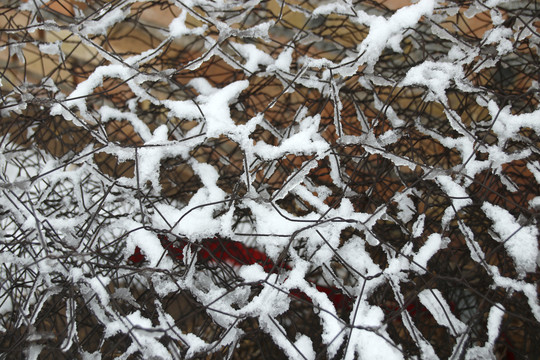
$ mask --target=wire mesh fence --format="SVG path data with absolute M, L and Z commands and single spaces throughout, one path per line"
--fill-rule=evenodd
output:
M 111 359 L 282 359 L 535 359 L 540 357 L 538 219 L 540 206 L 539 5 L 534 1 L 383 1 L 253 0 L 249 1 L 9 0 L 0 4 L 0 281 L 0 358 Z

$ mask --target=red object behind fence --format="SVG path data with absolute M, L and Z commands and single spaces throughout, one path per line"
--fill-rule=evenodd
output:
M 206 262 L 225 262 L 231 265 L 236 266 L 259 264 L 268 274 L 280 269 L 291 270 L 287 264 L 283 263 L 276 265 L 265 253 L 245 245 L 239 242 L 219 237 L 213 238 L 205 239 L 199 244 L 195 244 L 198 248 L 197 255 L 199 261 Z M 318 291 L 324 292 L 337 308 L 350 308 L 352 305 L 352 299 L 333 286 L 332 288 L 319 285 L 315 285 Z M 175 244 L 169 240 L 166 235 L 158 234 L 162 246 L 172 258 L 179 260 L 183 260 L 183 250 L 190 242 L 181 240 Z M 142 263 L 145 259 L 139 247 L 136 247 L 134 253 L 129 258 L 130 261 L 136 264 Z M 296 298 L 311 302 L 311 299 L 301 291 L 294 290 L 289 294 Z

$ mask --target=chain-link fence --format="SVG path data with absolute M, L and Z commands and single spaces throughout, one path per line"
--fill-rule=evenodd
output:
M 111 359 L 282 359 L 536 359 L 540 357 L 538 222 L 540 205 L 539 4 L 534 1 L 371 1 L 262 0 L 240 1 L 31 0 L 2 2 L 0 9 L 0 358 Z

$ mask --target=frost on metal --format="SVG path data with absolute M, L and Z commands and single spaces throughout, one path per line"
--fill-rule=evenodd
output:
M 540 329 L 538 223 L 540 201 L 539 12 L 535 1 L 354 1 L 231 0 L 141 1 L 7 0 L 0 7 L 0 357 L 12 358 L 275 359 L 490 359 L 540 357 Z

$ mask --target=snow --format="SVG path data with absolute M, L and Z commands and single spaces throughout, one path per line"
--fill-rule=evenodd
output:
M 98 276 L 90 279 L 84 279 L 92 289 L 99 299 L 99 300 L 103 306 L 107 306 L 110 301 L 109 293 L 106 287 L 110 282 L 110 278 L 102 276 Z
M 239 271 L 239 276 L 241 276 L 245 281 L 250 282 L 257 282 L 266 279 L 267 275 L 268 275 L 264 270 L 261 265 L 257 264 L 251 264 L 253 265 L 248 265 L 242 266 L 240 270 Z
M 140 311 L 138 310 L 135 312 L 131 313 L 126 316 L 124 321 L 116 320 L 107 323 L 105 327 L 105 338 L 111 337 L 117 334 L 128 334 L 133 340 L 126 353 L 132 353 L 138 350 L 142 352 L 143 356 L 162 359 L 173 359 L 166 347 L 158 340 L 162 335 L 162 330 L 153 328 L 151 320 L 142 316 Z
M 499 143 L 502 147 L 507 140 L 516 136 L 520 129 L 526 127 L 534 130 L 536 134 L 540 134 L 540 123 L 538 120 L 540 117 L 540 108 L 530 113 L 524 113 L 516 115 L 511 114 L 509 105 L 502 108 L 493 100 L 490 100 L 487 107 L 493 121 L 492 125 L 492 129 L 497 135 L 499 139 Z
M 42 43 L 38 45 L 40 52 L 50 55 L 59 55 L 62 53 L 61 46 L 62 43 L 59 41 L 54 41 L 56 42 L 48 43 Z
M 443 228 L 446 228 L 455 215 L 463 208 L 468 205 L 472 204 L 472 200 L 467 193 L 464 188 L 454 181 L 450 176 L 444 175 L 436 176 L 436 180 L 439 184 L 444 192 L 447 194 L 452 201 L 452 206 L 448 207 L 445 212 L 441 221 Z
M 383 326 L 384 314 L 381 308 L 377 306 L 371 306 L 364 300 L 359 297 L 351 314 L 351 325 L 363 328 L 354 328 L 350 331 L 349 338 L 349 343 L 344 358 L 348 360 L 357 358 L 364 359 L 404 359 L 403 355 L 398 347 L 393 344 Z
M 421 236 L 424 230 L 425 216 L 425 214 L 420 214 L 422 215 L 419 215 L 415 223 L 413 224 L 411 234 L 412 237 L 416 238 Z
M 337 2 L 332 2 L 334 3 L 330 3 L 318 6 L 313 12 L 313 15 L 322 15 L 335 14 L 333 13 L 340 14 L 347 14 L 351 15 L 355 12 L 348 6 L 344 4 Z
M 294 217 L 290 218 L 284 216 L 284 211 L 278 212 L 278 210 L 269 204 L 259 203 L 252 200 L 245 200 L 244 205 L 248 207 L 251 211 L 255 220 L 256 227 L 254 230 L 258 233 L 263 234 L 274 235 L 268 238 L 257 239 L 267 255 L 272 259 L 276 260 L 283 249 L 288 243 L 287 235 L 294 233 L 306 224 L 293 221 Z
M 236 51 L 246 60 L 243 66 L 244 66 L 245 70 L 252 73 L 258 70 L 260 66 L 266 66 L 274 63 L 273 58 L 268 54 L 258 49 L 255 45 L 251 44 L 241 44 L 237 43 L 233 45 L 234 50 Z
M 411 68 L 407 73 L 405 77 L 400 84 L 400 86 L 420 85 L 426 87 L 431 95 L 426 99 L 429 101 L 434 101 L 436 100 L 446 102 L 446 89 L 451 85 L 451 81 L 460 82 L 464 76 L 461 66 L 446 62 L 435 62 L 427 60 L 421 64 Z
M 327 295 L 318 291 L 313 287 L 303 286 L 305 287 L 298 288 L 305 293 L 309 297 L 310 297 L 315 307 L 321 308 L 318 315 L 323 329 L 321 336 L 323 343 L 328 346 L 327 350 L 328 358 L 331 358 L 335 356 L 344 340 L 344 325 L 339 317 L 337 316 L 335 308 L 331 301 L 328 299 Z
M 527 164 L 527 168 L 530 170 L 533 175 L 537 183 L 540 184 L 540 164 L 537 160 L 536 162 L 529 163 Z
M 494 304 L 489 312 L 487 325 L 488 339 L 484 346 L 475 346 L 468 349 L 465 358 L 468 359 L 491 359 L 495 358 L 494 349 L 495 351 L 495 342 L 498 336 L 501 323 L 503 319 L 504 313 L 504 307 L 499 304 Z
M 217 20 L 215 24 L 220 34 L 220 38 L 224 39 L 229 37 L 234 36 L 242 38 L 259 38 L 265 40 L 269 39 L 268 34 L 270 28 L 274 25 L 274 21 L 270 20 L 272 21 L 263 22 L 254 26 L 242 30 L 235 28 L 230 27 L 229 25 Z
M 277 159 L 287 154 L 307 155 L 316 154 L 320 157 L 329 149 L 329 144 L 323 139 L 318 131 L 320 120 L 320 116 L 318 115 L 314 117 L 308 117 L 301 121 L 297 133 L 289 137 L 277 146 L 270 145 L 260 141 L 253 148 L 253 153 L 263 159 L 268 160 Z
M 313 348 L 313 344 L 311 339 L 305 335 L 300 335 L 294 343 L 294 347 L 298 349 L 298 351 L 302 357 L 303 358 L 307 360 L 312 360 L 316 359 L 316 353 L 314 349 Z
M 170 269 L 173 267 L 172 261 L 169 257 L 165 256 L 165 252 L 156 234 L 146 229 L 140 224 L 134 221 L 125 219 L 125 220 L 117 223 L 118 227 L 123 229 L 128 232 L 128 237 L 126 243 L 126 248 L 124 252 L 126 258 L 132 255 L 135 251 L 136 246 L 140 248 L 141 252 L 149 263 L 149 266 L 153 268 Z
M 180 15 L 173 19 L 169 26 L 169 33 L 172 38 L 181 38 L 182 36 L 194 34 L 192 35 L 203 35 L 207 27 L 206 25 L 202 25 L 201 27 L 193 29 L 188 28 L 185 23 L 187 15 L 187 11 L 185 10 L 180 13 Z
M 402 311 L 401 314 L 404 326 L 413 338 L 417 339 L 417 346 L 418 346 L 422 356 L 422 358 L 429 359 L 439 359 L 435 352 L 432 345 L 426 340 L 422 334 L 416 327 L 408 311 Z M 399 280 L 394 278 L 389 281 L 389 285 L 390 285 L 394 293 L 397 302 L 401 308 L 404 304 L 404 297 L 400 290 L 398 286 Z
M 234 133 L 236 126 L 231 118 L 229 105 L 239 96 L 241 92 L 249 86 L 249 81 L 243 80 L 234 82 L 221 89 L 215 89 L 204 79 L 195 79 L 189 83 L 201 94 L 195 99 L 196 104 L 186 101 L 164 100 L 163 104 L 169 108 L 174 116 L 183 119 L 193 120 L 200 119 L 204 119 L 206 123 L 206 135 L 209 137 L 217 137 L 222 134 Z
M 488 321 L 487 325 L 488 329 L 488 339 L 487 343 L 494 346 L 496 340 L 499 334 L 499 330 L 502 322 L 505 310 L 503 306 L 499 304 L 495 304 L 491 309 L 488 317 Z
M 399 43 L 403 37 L 405 32 L 404 30 L 417 24 L 421 17 L 432 15 L 436 1 L 434 0 L 422 0 L 417 3 L 409 6 L 403 7 L 397 11 L 388 19 L 381 16 L 375 18 L 364 15 L 366 13 L 360 13 L 358 21 L 360 23 L 367 22 L 370 26 L 370 30 L 368 35 L 358 47 L 357 51 L 361 57 L 362 63 L 367 63 L 368 67 L 368 72 L 378 60 L 383 50 L 389 45 L 393 43 Z
M 126 120 L 130 122 L 134 129 L 141 138 L 145 141 L 150 140 L 152 136 L 150 130 L 146 124 L 141 120 L 137 116 L 137 115 L 131 112 L 123 112 L 117 109 L 104 105 L 99 110 L 100 117 L 102 122 L 105 123 L 109 122 L 113 120 Z
M 415 213 L 414 209 L 415 209 L 413 200 L 409 196 L 413 194 L 411 190 L 406 190 L 408 191 L 398 193 L 393 199 L 396 204 L 398 211 L 398 218 L 405 224 L 413 219 Z
M 505 277 L 500 275 L 498 268 L 494 266 L 488 267 L 493 274 L 493 279 L 495 286 L 501 287 L 507 289 L 511 291 L 516 291 L 521 292 L 527 297 L 527 301 L 533 315 L 536 321 L 540 321 L 540 303 L 538 297 L 538 293 L 536 288 L 536 284 L 526 283 L 521 280 L 516 280 L 511 278 Z
M 67 108 L 60 104 L 54 105 L 51 109 L 51 115 L 62 115 L 65 120 L 74 120 L 74 117 L 68 109 L 75 105 L 78 108 L 83 118 L 89 121 L 90 117 L 87 107 L 85 98 L 93 93 L 93 90 L 97 87 L 101 86 L 105 77 L 119 78 L 125 81 L 136 74 L 134 70 L 122 65 L 112 64 L 114 65 L 106 65 L 97 67 L 91 75 L 84 81 L 78 84 L 75 90 L 63 101 L 67 103 Z
M 277 200 L 281 199 L 291 192 L 299 188 L 298 185 L 304 182 L 306 175 L 313 169 L 317 167 L 317 162 L 312 160 L 308 160 L 303 163 L 298 171 L 292 173 L 286 180 L 283 186 L 272 196 L 273 200 Z
M 273 71 L 274 69 L 279 70 L 285 72 L 289 72 L 292 61 L 293 47 L 288 47 L 280 53 L 278 57 L 273 63 L 268 66 L 268 71 Z
M 368 253 L 365 249 L 365 243 L 360 237 L 353 237 L 339 249 L 338 253 L 343 260 L 353 269 L 364 276 L 375 276 L 381 272 L 381 268 L 373 261 Z M 369 285 L 374 287 L 377 285 L 378 281 L 372 280 Z
M 114 25 L 124 20 L 129 13 L 129 9 L 123 9 L 119 6 L 112 9 L 108 9 L 111 7 L 105 6 L 97 13 L 96 20 L 85 21 L 80 31 L 84 35 L 105 35 L 110 28 Z
M 101 354 L 99 351 L 94 351 L 96 352 L 91 353 L 84 351 L 81 354 L 83 360 L 100 360 L 102 359 Z
M 530 204 L 531 208 L 536 209 L 540 208 L 540 196 L 537 196 L 535 197 L 529 201 L 529 206 Z
M 503 243 L 504 247 L 513 260 L 517 271 L 522 277 L 527 272 L 532 272 L 536 271 L 536 260 L 539 255 L 538 244 L 538 228 L 534 225 L 522 226 L 517 221 L 508 211 L 496 205 L 484 202 L 481 208 L 493 223 L 492 228 L 497 235 L 496 240 Z
M 45 346 L 40 344 L 32 344 L 26 349 L 25 354 L 27 359 L 30 360 L 37 360 L 41 352 Z
M 497 44 L 497 50 L 499 55 L 504 55 L 512 51 L 513 45 L 512 41 L 508 40 L 514 35 L 512 29 L 503 26 L 499 26 L 487 31 L 484 35 L 483 41 L 487 44 Z
M 438 289 L 431 289 L 427 290 L 424 290 L 417 295 L 420 301 L 434 317 L 438 324 L 446 327 L 450 330 L 452 334 L 456 336 L 467 331 L 467 325 L 462 322 L 453 315 L 448 304 Z
M 44 6 L 48 3 L 47 2 L 46 0 L 37 0 L 33 1 L 21 2 L 19 6 L 19 10 L 22 11 L 29 11 L 34 12 L 38 11 L 40 7 Z
M 447 248 L 446 247 L 449 242 L 449 239 L 443 239 L 440 234 L 435 233 L 430 235 L 424 245 L 419 249 L 418 253 L 414 255 L 413 260 L 413 266 L 410 268 L 423 275 L 427 266 L 427 263 L 433 256 L 436 253 L 441 249 Z

